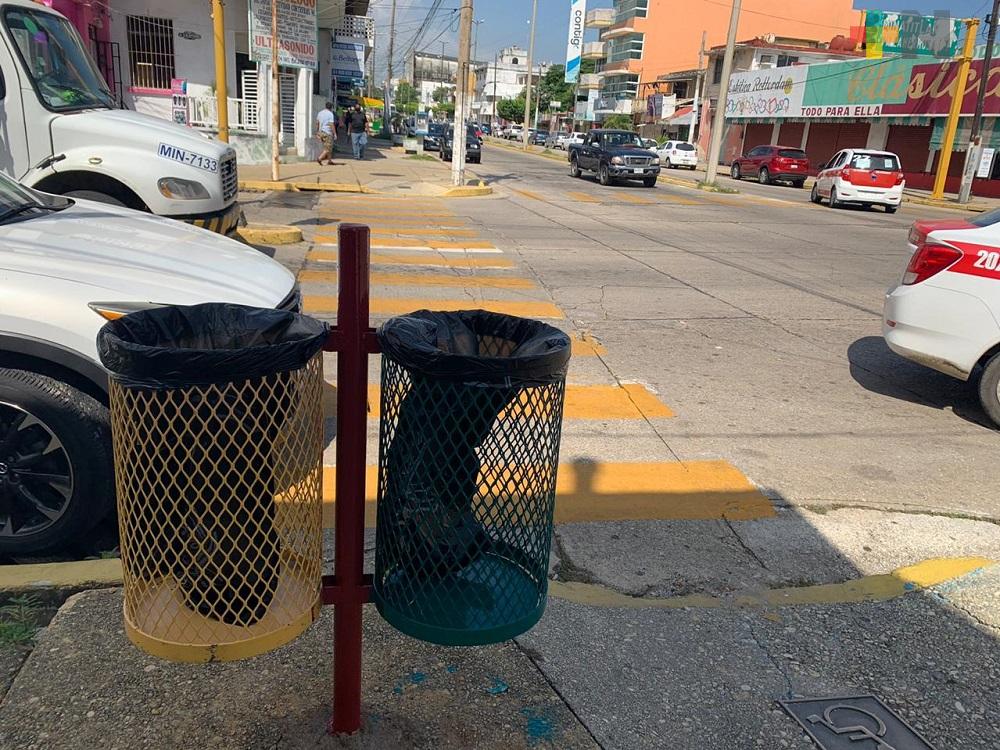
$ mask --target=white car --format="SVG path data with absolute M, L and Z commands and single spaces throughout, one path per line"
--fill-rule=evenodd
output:
M 555 148 L 564 150 L 567 149 L 569 143 L 575 139 L 579 138 L 582 143 L 583 134 L 577 130 L 573 132 L 565 133 L 560 133 L 557 137 L 555 145 Z
M 519 125 L 512 125 L 506 132 L 505 137 L 510 140 L 517 140 L 523 138 L 524 131 L 523 126 Z
M 979 397 L 986 414 L 1000 427 L 1000 268 L 1000 209 L 969 220 L 918 221 L 911 228 L 908 241 L 912 255 L 900 283 L 887 293 L 883 312 L 883 335 L 889 347 L 899 355 L 963 381 L 968 381 L 981 371 L 978 382 Z
M 861 149 L 845 149 L 834 155 L 831 160 L 821 167 L 812 189 L 811 200 L 818 204 L 824 199 L 828 200 L 830 207 L 835 208 L 848 203 L 867 206 L 882 205 L 887 213 L 895 213 L 901 203 L 905 181 L 898 156 L 890 152 Z
M 662 163 L 669 168 L 687 167 L 693 170 L 697 167 L 698 161 L 697 150 L 695 146 L 689 143 L 681 141 L 667 141 L 656 151 Z
M 259 307 L 299 309 L 295 277 L 281 265 L 249 246 L 193 226 L 120 207 L 38 193 L 0 174 L 0 556 L 36 553 L 73 540 L 79 540 L 109 512 L 114 499 L 106 372 L 98 361 L 96 334 L 108 320 L 160 304 L 236 303 Z

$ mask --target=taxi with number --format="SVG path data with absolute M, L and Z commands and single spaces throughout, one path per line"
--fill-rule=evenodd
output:
M 928 220 L 914 222 L 907 239 L 912 255 L 899 283 L 887 293 L 884 306 L 883 335 L 889 347 L 901 356 L 964 381 L 975 382 L 984 411 L 1000 427 L 1000 209 L 970 219 Z

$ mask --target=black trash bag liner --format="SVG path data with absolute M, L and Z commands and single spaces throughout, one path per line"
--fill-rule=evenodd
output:
M 272 446 L 294 403 L 289 373 L 303 368 L 325 343 L 328 328 L 321 322 L 288 312 L 221 304 L 206 304 L 190 307 L 159 308 L 135 313 L 105 325 L 97 337 L 102 361 L 123 388 L 142 390 L 148 408 L 143 427 L 160 451 L 147 468 L 153 477 L 164 476 L 171 491 L 156 494 L 154 507 L 140 510 L 147 525 L 148 544 L 138 544 L 135 557 L 158 555 L 158 559 L 133 559 L 135 575 L 147 574 L 152 567 L 175 578 L 187 606 L 205 616 L 234 625 L 251 626 L 264 616 L 273 598 L 280 571 L 280 540 L 276 529 Z M 199 424 L 199 440 L 181 446 L 164 437 L 182 433 L 181 426 Z M 245 381 L 245 386 L 220 391 L 199 386 Z M 181 387 L 188 392 L 180 407 L 170 393 Z M 236 528 L 245 530 L 237 540 Z
M 168 306 L 136 312 L 104 325 L 97 336 L 99 357 L 116 381 L 128 387 L 179 387 L 237 381 L 301 368 L 324 346 L 329 328 L 324 322 L 286 311 L 219 303 L 206 303 L 193 306 Z
M 410 387 L 399 408 L 397 428 L 386 456 L 385 508 L 393 510 L 393 537 L 403 545 L 409 560 L 420 561 L 421 569 L 445 576 L 472 564 L 481 555 L 491 552 L 496 544 L 476 517 L 475 508 L 481 464 L 479 450 L 491 432 L 496 419 L 524 389 L 564 380 L 572 346 L 567 334 L 544 323 L 481 311 L 446 313 L 421 311 L 388 321 L 378 331 L 383 354 L 409 371 Z
M 565 333 L 542 322 L 478 310 L 451 312 L 436 312 L 422 310 L 386 321 L 377 332 L 382 352 L 410 370 L 436 379 L 510 387 L 547 384 L 565 378 L 571 351 L 571 341 Z

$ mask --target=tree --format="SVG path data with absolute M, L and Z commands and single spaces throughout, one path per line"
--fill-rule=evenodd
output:
M 409 82 L 403 81 L 397 85 L 393 104 L 396 111 L 410 115 L 415 114 L 419 106 L 417 93 L 414 87 Z
M 432 93 L 432 98 L 434 102 L 440 104 L 452 102 L 454 95 L 454 89 L 446 86 L 438 86 Z
M 525 95 L 523 92 L 518 97 L 511 99 L 506 99 L 502 100 L 497 103 L 497 114 L 505 120 L 514 122 L 519 124 L 523 122 L 524 118 L 525 100 Z
M 632 117 L 626 114 L 613 114 L 606 118 L 602 123 L 602 128 L 634 131 L 634 127 Z
M 436 103 L 433 109 L 436 115 L 443 114 L 446 119 L 452 119 L 454 116 L 455 108 L 455 104 L 451 102 Z

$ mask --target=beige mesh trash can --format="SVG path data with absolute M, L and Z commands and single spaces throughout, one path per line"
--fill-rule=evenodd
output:
M 322 349 L 328 334 L 326 324 L 294 313 L 218 304 L 163 308 L 138 312 L 107 324 L 97 337 L 101 360 L 111 373 L 111 410 L 124 589 L 124 614 L 127 636 L 144 651 L 169 660 L 195 662 L 234 660 L 263 653 L 294 639 L 316 619 L 320 604 L 322 545 Z

